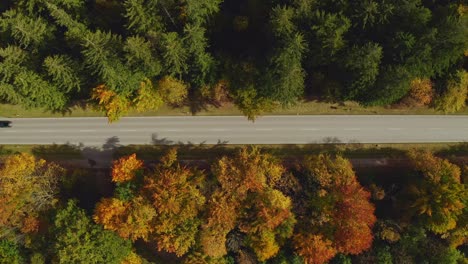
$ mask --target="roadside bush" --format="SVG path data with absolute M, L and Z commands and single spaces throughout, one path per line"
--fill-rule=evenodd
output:
M 232 97 L 229 93 L 229 83 L 227 80 L 221 79 L 215 84 L 211 86 L 205 85 L 207 86 L 203 86 L 200 90 L 201 96 L 210 103 L 218 107 L 220 107 L 227 103 L 232 101 Z
M 446 113 L 451 113 L 459 111 L 465 107 L 467 97 L 468 87 L 468 73 L 465 71 L 458 71 L 456 75 L 447 82 L 447 88 L 445 92 L 435 101 L 435 105 L 436 109 L 440 110 Z
M 158 82 L 158 90 L 162 97 L 164 102 L 171 105 L 178 106 L 182 105 L 187 97 L 188 93 L 188 88 L 186 84 L 179 80 L 169 76 L 166 76 Z
M 428 105 L 432 102 L 434 95 L 434 91 L 431 80 L 426 78 L 422 79 L 423 78 L 416 78 L 411 81 L 410 86 L 410 90 L 408 94 L 402 99 L 401 103 L 409 107 L 419 107 Z

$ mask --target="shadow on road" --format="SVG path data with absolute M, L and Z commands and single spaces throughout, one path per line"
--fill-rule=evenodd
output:
M 154 145 L 170 145 L 174 143 L 174 141 L 170 140 L 169 140 L 166 138 L 158 138 L 158 134 L 157 133 L 153 133 L 151 136 L 151 143 Z

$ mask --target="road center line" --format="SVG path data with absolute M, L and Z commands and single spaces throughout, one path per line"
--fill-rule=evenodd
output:
M 228 129 L 224 129 L 215 128 L 211 129 L 208 130 L 212 131 L 228 131 Z
M 387 128 L 387 130 L 391 130 L 396 131 L 402 130 L 402 128 Z
M 95 132 L 95 130 L 79 130 L 79 132 Z
M 132 129 L 121 129 L 118 131 L 125 132 L 135 132 L 138 130 Z
M 358 131 L 362 129 L 358 128 L 346 128 L 343 130 L 348 131 Z
M 259 131 L 271 131 L 274 129 L 268 128 L 257 128 L 254 130 Z
M 317 131 L 320 129 L 316 128 L 303 128 L 300 130 L 305 131 Z

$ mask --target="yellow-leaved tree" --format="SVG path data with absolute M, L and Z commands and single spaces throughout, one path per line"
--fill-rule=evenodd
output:
M 105 112 L 108 119 L 109 123 L 116 121 L 123 115 L 127 113 L 130 107 L 130 102 L 126 97 L 119 95 L 104 85 L 99 85 L 92 90 L 91 98 L 98 101 L 98 107 L 100 110 Z
M 140 88 L 138 89 L 136 97 L 133 100 L 133 104 L 136 111 L 141 112 L 159 109 L 163 103 L 162 98 L 160 94 L 153 86 L 152 82 L 148 78 L 146 80 L 140 83 Z
M 423 226 L 437 234 L 442 234 L 453 229 L 457 226 L 457 220 L 467 205 L 468 197 L 468 193 L 465 186 L 461 181 L 461 171 L 459 167 L 451 163 L 447 160 L 436 157 L 431 152 L 422 150 L 411 150 L 408 154 L 414 170 L 414 177 L 410 178 L 410 182 L 406 185 L 399 199 L 401 206 L 404 210 L 408 219 L 417 219 Z
M 57 201 L 58 183 L 59 176 L 63 176 L 65 170 L 59 166 L 53 163 L 49 163 L 41 159 L 36 159 L 33 155 L 22 153 L 8 157 L 3 165 L 0 169 L 0 238 L 10 235 L 14 235 L 18 231 L 25 233 L 37 231 L 38 227 L 38 218 L 42 212 L 55 206 Z
M 157 88 L 164 102 L 170 105 L 180 106 L 184 102 L 187 97 L 188 93 L 188 89 L 187 85 L 183 82 L 170 76 L 167 76 L 158 81 Z

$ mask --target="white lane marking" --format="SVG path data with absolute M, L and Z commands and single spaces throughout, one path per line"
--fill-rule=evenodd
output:
M 10 133 L 14 133 L 18 131 L 14 130 L 4 130 L 6 131 L 2 131 L 5 132 Z
M 93 132 L 96 130 L 79 130 L 79 132 Z
M 211 129 L 208 130 L 212 131 L 228 131 L 228 129 L 224 129 L 215 128 Z
M 257 128 L 254 130 L 259 131 L 271 131 L 274 129 L 268 128 Z
M 181 129 L 166 129 L 162 131 L 172 132 L 174 132 L 183 131 Z
M 358 128 L 346 128 L 343 130 L 348 131 L 358 131 L 362 129 Z
M 135 132 L 138 130 L 132 129 L 121 129 L 118 131 L 125 132 Z
M 316 128 L 303 128 L 300 130 L 307 131 L 317 131 L 320 129 Z
M 38 132 L 42 133 L 46 133 L 55 132 L 55 130 L 39 130 Z
M 387 130 L 391 130 L 395 131 L 402 130 L 402 128 L 387 128 Z
M 442 130 L 442 128 L 429 128 L 429 130 Z

